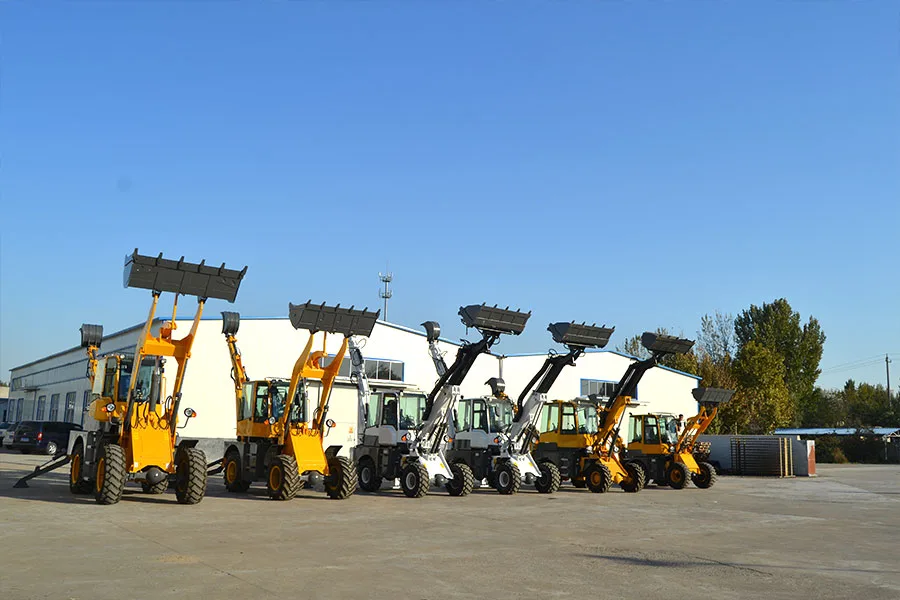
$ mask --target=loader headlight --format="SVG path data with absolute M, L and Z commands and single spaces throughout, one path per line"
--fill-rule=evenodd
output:
M 336 424 L 334 420 L 333 419 L 330 419 L 326 420 L 326 426 L 329 428 L 333 428 Z
M 500 442 L 500 437 L 498 436 L 494 438 L 493 441 L 495 444 L 499 444 Z
M 106 413 L 107 412 L 111 413 L 115 411 L 115 404 L 111 402 L 105 406 Z
M 409 441 L 409 435 L 407 434 L 403 434 L 401 437 L 401 441 L 405 442 Z
M 593 452 L 593 450 L 592 446 L 589 446 L 585 447 L 585 452 L 588 454 L 592 454 Z
M 274 425 L 276 422 L 276 421 L 275 417 L 271 417 L 267 420 L 270 425 Z
M 674 446 L 670 446 L 672 445 L 668 446 L 668 452 L 670 453 L 674 453 L 675 449 Z
M 197 413 L 191 408 L 185 408 L 184 413 L 185 417 L 190 418 L 197 416 Z
M 444 441 L 447 443 L 451 443 L 453 440 L 453 438 L 448 435 L 445 435 L 444 437 Z

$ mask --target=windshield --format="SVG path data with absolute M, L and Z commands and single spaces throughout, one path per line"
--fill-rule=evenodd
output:
M 157 361 L 157 357 L 146 357 L 141 362 L 135 383 L 134 392 L 134 398 L 138 401 L 149 398 L 151 394 L 152 378 Z M 120 388 L 124 380 L 126 388 L 130 382 L 131 372 L 126 375 L 124 373 L 120 380 Z
M 426 397 L 424 394 L 415 394 L 401 393 L 399 401 L 399 429 L 405 429 L 410 430 L 417 429 L 421 424 L 424 416 Z
M 578 413 L 578 432 L 582 434 L 593 434 L 598 432 L 598 425 L 597 410 L 595 406 L 588 405 L 590 406 L 580 406 Z
M 506 431 L 511 425 L 513 417 L 513 410 L 510 402 L 502 401 L 504 402 L 489 403 L 489 416 L 490 432 L 497 433 Z
M 674 444 L 678 442 L 677 419 L 671 415 L 661 415 L 659 418 L 660 428 L 663 433 L 663 438 L 665 443 Z

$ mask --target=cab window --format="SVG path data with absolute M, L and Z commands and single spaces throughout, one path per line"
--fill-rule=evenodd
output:
M 290 413 L 290 423 L 306 423 L 307 417 L 308 391 L 305 380 L 300 380 L 291 404 Z M 286 399 L 289 392 L 289 382 L 283 382 L 279 384 L 281 396 Z M 279 417 L 283 412 L 284 408 L 282 404 L 280 410 Z
M 641 416 L 630 416 L 630 429 L 631 433 L 630 442 L 642 443 L 643 439 L 643 421 Z
M 559 422 L 559 404 L 551 404 L 549 405 L 545 405 L 541 421 L 542 425 L 541 432 L 555 432 L 558 430 Z
M 425 394 L 401 394 L 399 407 L 400 429 L 417 429 L 421 424 L 424 417 L 426 398 Z
M 243 420 L 251 418 L 251 400 L 253 396 L 253 383 L 246 383 L 243 385 L 241 402 L 238 411 L 238 420 Z
M 106 365 L 102 393 L 103 398 L 115 398 L 116 375 L 117 371 L 116 366 L 116 358 L 111 358 L 106 360 Z
M 659 430 L 656 418 L 647 416 L 644 421 L 644 443 L 649 444 L 659 444 L 660 442 Z
M 268 418 L 268 384 L 264 382 L 259 382 L 256 387 L 254 403 L 253 420 L 257 422 L 265 422 Z
M 471 419 L 472 399 L 461 399 L 458 403 L 455 413 L 455 424 L 457 431 L 469 431 L 471 424 Z
M 396 429 L 398 425 L 398 417 L 397 394 L 385 394 L 382 399 L 381 420 L 381 425 L 394 427 Z
M 562 410 L 562 419 L 561 434 L 573 434 L 577 433 L 577 430 L 575 414 L 575 407 L 570 404 L 564 404 Z
M 366 406 L 366 427 L 372 427 L 376 426 L 377 414 L 377 409 L 381 402 L 382 396 L 380 393 L 371 393 L 368 399 L 368 403 Z
M 486 431 L 488 431 L 487 414 L 486 408 L 484 400 L 474 400 L 472 407 L 472 429 Z

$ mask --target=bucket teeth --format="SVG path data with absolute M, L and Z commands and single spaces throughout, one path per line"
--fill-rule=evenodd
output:
M 368 311 L 367 309 L 343 308 L 339 306 L 328 306 L 324 304 L 315 304 L 309 301 L 306 303 L 297 305 L 289 304 L 289 316 L 292 326 L 296 329 L 306 329 L 312 333 L 321 332 L 341 334 L 347 337 L 356 335 L 365 336 L 370 335 L 379 316 L 381 311 Z
M 615 328 L 599 327 L 595 325 L 578 324 L 574 322 L 560 322 L 550 324 L 548 328 L 555 342 L 571 347 L 592 348 L 602 348 L 606 346 Z
M 179 260 L 164 259 L 161 254 L 155 257 L 140 255 L 137 249 L 125 258 L 124 281 L 125 287 L 149 289 L 161 293 L 166 292 L 185 295 L 192 295 L 205 299 L 214 298 L 234 302 L 241 282 L 247 270 L 246 266 L 240 271 L 226 268 L 224 262 L 220 267 L 207 266 L 204 259 L 199 263 L 186 262 L 182 256 Z
M 464 325 L 478 330 L 484 333 L 508 334 L 519 335 L 524 329 L 531 314 L 507 308 L 492 307 L 485 304 L 474 304 L 459 308 L 459 314 Z

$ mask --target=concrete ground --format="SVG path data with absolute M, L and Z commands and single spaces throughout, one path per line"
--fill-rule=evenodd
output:
M 411 598 L 710 598 L 900 598 L 900 466 L 821 466 L 818 479 L 773 479 L 722 477 L 712 490 L 649 488 L 634 496 L 616 489 L 602 496 L 568 487 L 549 497 L 528 490 L 510 498 L 480 490 L 465 498 L 452 498 L 440 490 L 420 500 L 406 499 L 399 491 L 357 495 L 345 501 L 329 501 L 322 492 L 306 491 L 292 502 L 269 502 L 262 487 L 237 497 L 226 493 L 219 476 L 211 478 L 208 497 L 198 506 L 178 506 L 172 493 L 150 497 L 131 487 L 117 506 L 99 506 L 89 497 L 72 497 L 67 490 L 66 470 L 31 481 L 30 489 L 12 489 L 14 481 L 44 459 L 0 450 L 0 598 L 11 600 L 38 598 L 92 600 L 135 598 Z

